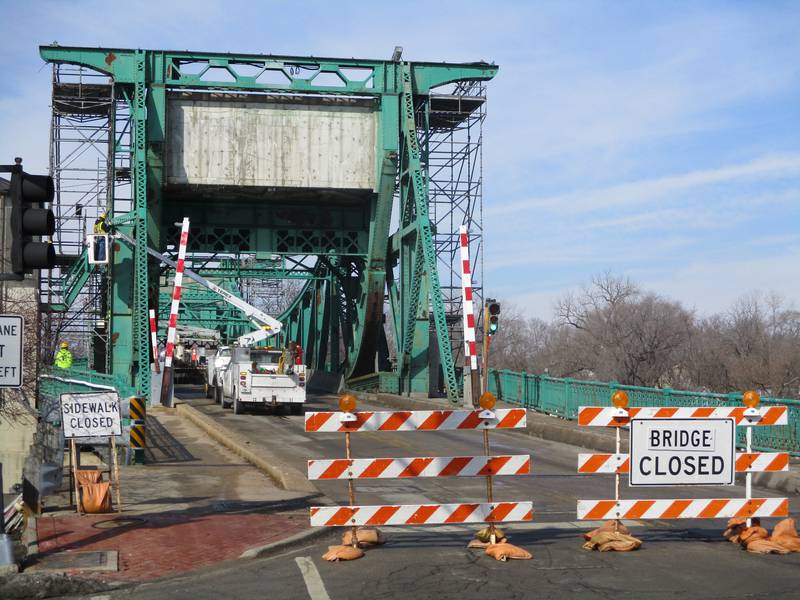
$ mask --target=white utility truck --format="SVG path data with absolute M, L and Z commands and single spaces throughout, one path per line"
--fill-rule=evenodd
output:
M 282 323 L 188 268 L 184 268 L 184 275 L 206 288 L 221 296 L 223 300 L 242 311 L 257 329 L 239 337 L 233 347 L 223 346 L 218 349 L 213 359 L 208 360 L 206 392 L 211 391 L 216 401 L 224 407 L 233 406 L 235 414 L 239 414 L 245 406 L 256 405 L 276 407 L 289 406 L 293 413 L 300 414 L 306 397 L 305 388 L 306 366 L 296 364 L 294 349 L 284 351 L 266 348 L 254 347 L 257 343 L 281 333 Z M 173 268 L 177 267 L 176 262 L 148 247 L 148 253 Z M 134 241 L 123 232 L 115 232 L 112 237 L 119 238 L 134 246 Z
M 216 389 L 219 385 L 221 389 L 221 382 L 217 383 L 217 373 L 223 373 L 231 359 L 232 349 L 228 346 L 220 346 L 213 355 L 207 357 L 206 368 L 206 383 L 205 385 L 206 397 L 216 397 Z
M 294 352 L 270 348 L 233 347 L 231 351 L 231 359 L 222 376 L 222 388 L 216 394 L 223 407 L 232 406 L 235 414 L 241 414 L 245 408 L 260 407 L 271 408 L 274 412 L 287 406 L 292 414 L 300 414 L 306 399 L 306 370 L 304 365 L 294 364 Z

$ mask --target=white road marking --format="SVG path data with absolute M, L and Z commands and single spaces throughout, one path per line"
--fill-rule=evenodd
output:
M 329 596 L 319 573 L 313 561 L 310 557 L 297 557 L 295 560 L 302 574 L 308 593 L 311 600 L 331 600 Z

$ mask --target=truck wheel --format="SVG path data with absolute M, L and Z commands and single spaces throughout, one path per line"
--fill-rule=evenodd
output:
M 214 399 L 216 404 L 218 404 L 222 405 L 223 401 L 222 392 L 221 387 L 217 386 L 212 387 Z
M 299 403 L 292 403 L 290 406 L 290 411 L 292 415 L 301 415 L 302 413 L 303 405 Z
M 235 415 L 237 415 L 242 414 L 243 410 L 243 408 L 241 404 L 238 400 L 237 398 L 234 398 L 232 403 L 233 405 L 233 411 Z

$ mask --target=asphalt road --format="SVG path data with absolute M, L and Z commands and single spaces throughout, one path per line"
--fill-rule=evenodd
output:
M 291 553 L 224 565 L 207 572 L 142 586 L 123 594 L 137 598 L 280 598 L 310 598 L 314 600 L 361 598 L 515 598 L 624 597 L 672 598 L 678 595 L 705 598 L 797 598 L 800 581 L 800 555 L 755 556 L 722 539 L 723 520 L 701 520 L 630 522 L 634 534 L 645 542 L 639 551 L 631 553 L 590 553 L 582 550 L 580 534 L 589 527 L 575 521 L 576 499 L 599 499 L 613 497 L 613 476 L 580 476 L 575 473 L 578 448 L 508 431 L 491 431 L 491 453 L 531 453 L 532 476 L 498 477 L 495 483 L 496 500 L 533 500 L 535 523 L 504 526 L 512 542 L 533 552 L 534 560 L 501 563 L 465 546 L 476 526 L 384 527 L 389 539 L 386 545 L 368 551 L 365 558 L 351 563 L 327 563 L 320 559 L 328 544 L 336 543 L 336 531 L 321 541 Z M 295 467 L 304 471 L 308 458 L 336 458 L 345 456 L 342 434 L 305 434 L 302 417 L 261 414 L 232 415 L 190 389 L 178 390 L 178 396 L 240 434 L 271 447 Z M 354 457 L 446 456 L 483 454 L 481 432 L 361 433 L 352 435 Z M 485 501 L 485 484 L 483 478 L 448 478 L 401 480 L 370 480 L 356 483 L 356 501 L 361 504 Z M 621 497 L 743 497 L 743 485 L 722 488 L 648 489 L 646 496 L 623 485 Z M 336 503 L 346 503 L 347 485 L 343 482 L 318 482 L 322 492 Z M 336 405 L 334 396 L 310 398 L 307 410 L 330 410 Z M 791 498 L 791 512 L 797 515 L 800 499 Z M 766 490 L 755 489 L 755 495 L 775 496 Z M 766 520 L 765 525 L 771 528 L 775 520 Z

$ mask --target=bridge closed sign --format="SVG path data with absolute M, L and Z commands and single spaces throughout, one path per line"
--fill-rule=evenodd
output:
M 115 392 L 97 393 L 61 394 L 62 421 L 65 439 L 92 437 L 105 437 L 121 435 L 121 421 L 119 395 Z
M 24 321 L 21 315 L 0 315 L 0 388 L 18 388 L 22 386 L 23 366 L 23 339 Z
M 662 419 L 632 419 L 630 425 L 630 486 L 723 485 L 733 485 L 735 476 L 735 424 L 732 418 L 690 418 L 684 419 L 666 418 Z

